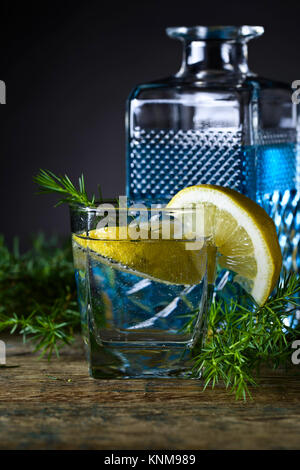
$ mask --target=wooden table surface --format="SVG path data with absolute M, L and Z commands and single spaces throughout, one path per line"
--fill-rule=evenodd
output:
M 80 339 L 72 348 L 65 349 L 59 359 L 53 359 L 50 363 L 46 360 L 38 360 L 29 346 L 24 346 L 19 338 L 1 336 L 7 346 L 7 366 L 20 366 L 13 368 L 0 368 L 0 449 L 103 449 L 108 450 L 151 449 L 300 449 L 300 365 L 288 372 L 264 373 L 260 380 L 261 386 L 252 390 L 254 401 L 238 402 L 221 387 L 203 392 L 201 381 L 189 380 L 96 380 L 89 378 Z

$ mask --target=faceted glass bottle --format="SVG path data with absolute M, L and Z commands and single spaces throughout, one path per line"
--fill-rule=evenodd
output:
M 255 130 L 254 140 L 256 157 L 257 191 L 257 200 L 273 219 L 277 228 L 279 240 L 282 249 L 284 266 L 289 270 L 299 272 L 300 268 L 300 164 L 299 130 L 300 128 L 299 109 L 291 100 L 291 87 L 287 85 L 257 78 L 254 84 L 257 90 L 258 124 Z
M 299 200 L 297 189 L 297 124 L 298 120 L 296 107 L 291 100 L 291 90 L 288 86 L 259 78 L 249 70 L 247 59 L 247 41 L 263 34 L 263 28 L 256 26 L 243 26 L 207 27 L 167 27 L 167 34 L 171 37 L 181 40 L 183 44 L 183 55 L 182 66 L 176 75 L 155 82 L 139 85 L 133 90 L 129 98 L 127 108 L 127 194 L 131 199 L 168 200 L 179 190 L 187 186 L 198 184 L 216 184 L 233 188 L 260 202 L 274 219 L 278 229 L 287 267 L 297 269 L 297 257 L 299 240 L 296 233 L 300 221 L 297 215 Z

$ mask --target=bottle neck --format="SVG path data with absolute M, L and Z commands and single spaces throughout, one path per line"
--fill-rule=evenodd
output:
M 184 46 L 183 59 L 181 68 L 176 77 L 193 77 L 201 79 L 202 77 L 226 75 L 243 76 L 249 73 L 247 58 L 248 52 L 248 48 L 246 42 L 218 41 L 205 41 L 198 40 L 194 41 L 185 41 Z

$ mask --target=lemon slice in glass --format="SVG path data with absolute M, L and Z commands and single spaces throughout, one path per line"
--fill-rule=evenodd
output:
M 280 273 L 282 262 L 282 257 L 275 226 L 272 220 L 262 208 L 250 199 L 236 191 L 223 187 L 211 185 L 199 185 L 186 188 L 177 193 L 168 204 L 168 208 L 183 208 L 195 204 L 204 207 L 204 233 L 200 234 L 208 236 L 212 246 L 216 247 L 218 254 L 218 262 L 221 267 L 226 268 L 236 273 L 235 280 L 247 290 L 258 304 L 262 305 L 267 299 L 274 288 Z
M 151 238 L 144 240 L 141 239 L 137 240 L 119 240 L 119 227 L 105 227 L 100 229 L 90 230 L 88 239 L 84 233 L 80 235 L 73 235 L 73 241 L 75 246 L 83 248 L 84 250 L 88 248 L 91 256 L 100 256 L 99 261 L 109 264 L 113 263 L 115 268 L 171 284 L 184 285 L 191 285 L 198 284 L 202 279 L 206 270 L 206 246 L 200 249 L 186 250 L 187 241 L 181 240 L 151 240 Z M 76 254 L 76 260 L 79 260 L 79 254 Z

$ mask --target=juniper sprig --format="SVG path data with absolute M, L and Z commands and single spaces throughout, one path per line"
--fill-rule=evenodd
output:
M 0 236 L 0 331 L 8 330 L 12 333 L 19 333 L 23 335 L 24 340 L 31 339 L 35 344 L 35 350 L 51 357 L 53 350 L 57 355 L 61 347 L 72 342 L 74 337 L 74 330 L 79 329 L 80 321 L 76 298 L 76 291 L 71 249 L 71 243 L 61 243 L 57 237 L 46 240 L 43 235 L 38 235 L 33 239 L 31 248 L 23 254 L 20 253 L 18 239 L 14 240 L 13 247 L 10 251 L 4 240 L 4 236 Z
M 300 279 L 295 273 L 284 276 L 278 283 L 276 289 L 263 306 L 257 306 L 249 295 L 247 306 L 252 304 L 252 308 L 239 305 L 236 299 L 225 303 L 223 299 L 214 300 L 209 315 L 209 326 L 207 339 L 203 348 L 195 354 L 193 361 L 193 376 L 201 376 L 204 381 L 204 388 L 210 386 L 214 387 L 218 382 L 222 383 L 235 394 L 236 398 L 245 398 L 251 395 L 248 385 L 256 385 L 260 367 L 264 364 L 274 368 L 289 364 L 292 352 L 291 345 L 292 341 L 300 337 L 300 332 L 296 325 L 296 311 L 300 309 Z

